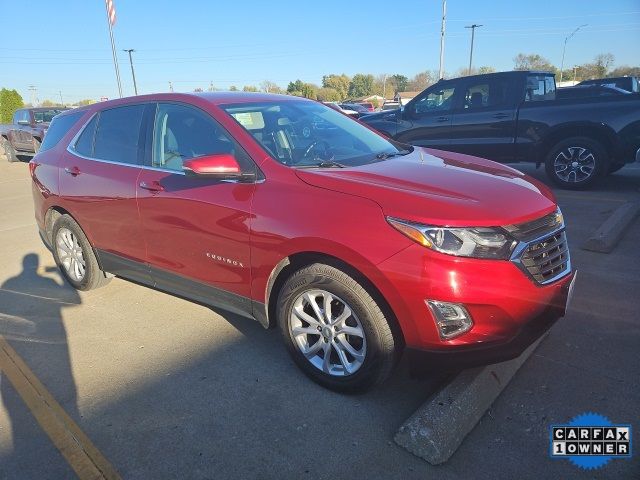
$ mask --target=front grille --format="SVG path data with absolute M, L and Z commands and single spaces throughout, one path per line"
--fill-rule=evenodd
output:
M 562 225 L 562 217 L 558 210 L 537 219 L 524 223 L 512 225 L 508 225 L 504 227 L 514 238 L 525 241 L 540 237 L 557 229 Z
M 558 231 L 542 240 L 529 244 L 522 253 L 519 259 L 520 263 L 536 282 L 543 284 L 553 281 L 568 273 L 571 270 L 568 246 L 565 233 L 564 231 Z

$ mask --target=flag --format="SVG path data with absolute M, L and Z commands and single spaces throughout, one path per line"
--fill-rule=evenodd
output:
M 113 0 L 105 0 L 106 4 L 108 19 L 109 22 L 111 26 L 114 26 L 116 22 L 116 15 L 115 6 L 113 2 Z

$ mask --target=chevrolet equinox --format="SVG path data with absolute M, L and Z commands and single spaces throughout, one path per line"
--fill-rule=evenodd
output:
M 381 136 L 357 121 L 318 102 L 287 96 L 239 93 L 170 94 L 149 95 L 110 101 L 61 113 L 54 120 L 40 150 L 30 163 L 36 219 L 42 236 L 67 281 L 78 290 L 90 290 L 106 284 L 114 275 L 259 321 L 265 328 L 278 326 L 294 362 L 317 383 L 338 391 L 362 391 L 384 380 L 405 350 L 412 363 L 439 369 L 492 363 L 516 357 L 564 314 L 573 277 L 562 215 L 549 188 L 516 170 L 483 159 L 402 144 Z

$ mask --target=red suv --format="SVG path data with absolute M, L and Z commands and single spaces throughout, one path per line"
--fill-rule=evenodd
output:
M 325 387 L 343 391 L 363 390 L 387 378 L 403 349 L 409 351 L 414 362 L 438 369 L 490 363 L 515 357 L 564 314 L 572 273 L 562 217 L 551 192 L 543 185 L 513 169 L 485 160 L 455 153 L 433 151 L 394 142 L 323 104 L 295 97 L 245 93 L 151 94 L 101 103 L 59 114 L 53 121 L 39 154 L 30 162 L 37 223 L 67 281 L 77 289 L 88 290 L 105 284 L 113 274 L 257 320 L 266 328 L 278 325 L 293 359 L 306 374 Z

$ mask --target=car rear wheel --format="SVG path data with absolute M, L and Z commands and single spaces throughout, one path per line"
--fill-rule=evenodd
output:
M 348 274 L 332 266 L 316 263 L 298 270 L 285 281 L 278 298 L 277 311 L 280 329 L 289 352 L 297 365 L 312 379 L 324 387 L 340 392 L 356 392 L 366 390 L 386 379 L 396 364 L 400 351 L 400 345 L 394 335 L 390 324 L 380 307 L 364 287 Z
M 9 163 L 14 162 L 20 161 L 19 160 L 14 149 L 8 140 L 2 138 L 0 141 L 0 150 Z
M 562 188 L 576 190 L 588 188 L 595 182 L 604 175 L 608 167 L 608 156 L 603 146 L 598 142 L 585 137 L 573 137 L 562 141 L 553 146 L 547 156 L 545 163 L 546 172 L 551 181 Z
M 68 215 L 63 215 L 56 220 L 53 227 L 52 242 L 54 258 L 65 278 L 74 288 L 84 291 L 91 290 L 106 285 L 111 279 L 100 268 L 95 253 L 84 233 L 77 223 Z

